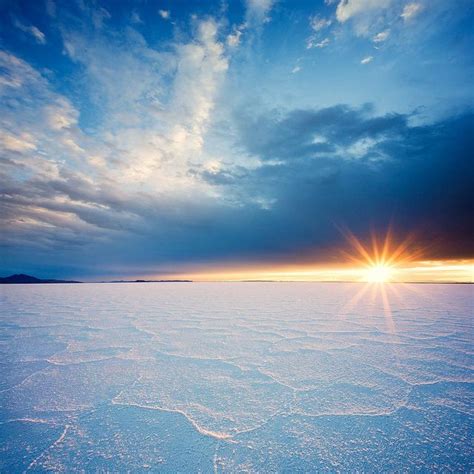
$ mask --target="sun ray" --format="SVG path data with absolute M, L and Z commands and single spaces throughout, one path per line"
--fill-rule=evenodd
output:
M 390 223 L 389 225 L 384 242 L 382 253 L 382 260 L 383 262 L 387 261 L 392 233 L 392 228 Z
M 374 259 L 376 265 L 379 266 L 381 263 L 381 261 L 379 253 L 379 247 L 377 238 L 374 230 L 372 230 L 371 235 L 372 246 L 373 256 L 373 261 Z
M 356 292 L 352 297 L 342 308 L 338 313 L 339 317 L 344 317 L 348 312 L 354 308 L 367 291 L 371 285 L 367 284 L 366 284 Z
M 391 334 L 395 334 L 396 332 L 396 328 L 393 319 L 393 317 L 385 285 L 382 285 L 380 288 L 383 304 L 385 318 L 386 320 L 387 326 Z
M 354 249 L 358 252 L 358 256 L 347 253 L 353 261 L 359 262 L 363 261 L 368 262 L 373 265 L 376 263 L 370 253 L 357 238 L 348 228 L 342 226 L 338 226 L 339 230 Z M 344 250 L 343 253 L 346 253 Z

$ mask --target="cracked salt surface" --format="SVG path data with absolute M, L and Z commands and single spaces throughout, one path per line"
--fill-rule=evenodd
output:
M 193 472 L 440 471 L 468 472 L 474 470 L 472 438 L 474 414 L 473 287 L 469 285 L 389 285 L 389 309 L 377 291 L 358 284 L 287 283 L 172 283 L 164 284 L 133 284 L 4 286 L 0 290 L 0 472 L 125 472 Z

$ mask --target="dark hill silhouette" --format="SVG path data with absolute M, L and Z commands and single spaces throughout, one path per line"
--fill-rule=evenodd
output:
M 16 274 L 5 277 L 0 277 L 0 284 L 21 284 L 54 283 L 82 283 L 78 281 L 65 280 L 47 279 L 40 279 L 33 276 L 28 275 L 24 274 Z

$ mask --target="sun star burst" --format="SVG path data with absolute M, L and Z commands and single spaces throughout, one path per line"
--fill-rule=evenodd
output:
M 370 245 L 364 244 L 348 230 L 342 231 L 353 249 L 353 253 L 347 252 L 342 252 L 361 269 L 361 280 L 371 283 L 383 283 L 397 280 L 396 279 L 397 270 L 407 264 L 419 258 L 422 250 L 414 248 L 414 239 L 413 235 L 409 236 L 400 243 L 396 243 L 390 226 L 384 238 L 378 238 L 373 232 Z

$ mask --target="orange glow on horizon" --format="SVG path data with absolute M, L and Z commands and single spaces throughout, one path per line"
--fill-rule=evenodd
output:
M 362 282 L 382 282 L 376 278 L 368 278 L 372 271 L 370 265 L 357 265 L 341 262 L 341 264 L 302 264 L 286 265 L 268 264 L 239 266 L 235 265 L 196 268 L 192 270 L 178 272 L 172 275 L 167 274 L 164 278 L 188 279 L 195 281 L 247 281 L 251 280 L 268 281 Z M 459 259 L 457 260 L 422 260 L 402 263 L 381 272 L 389 272 L 389 277 L 381 280 L 393 283 L 407 283 L 411 282 L 430 283 L 474 283 L 474 259 Z M 149 275 L 143 278 L 150 279 Z M 156 278 L 162 278 L 159 274 Z

